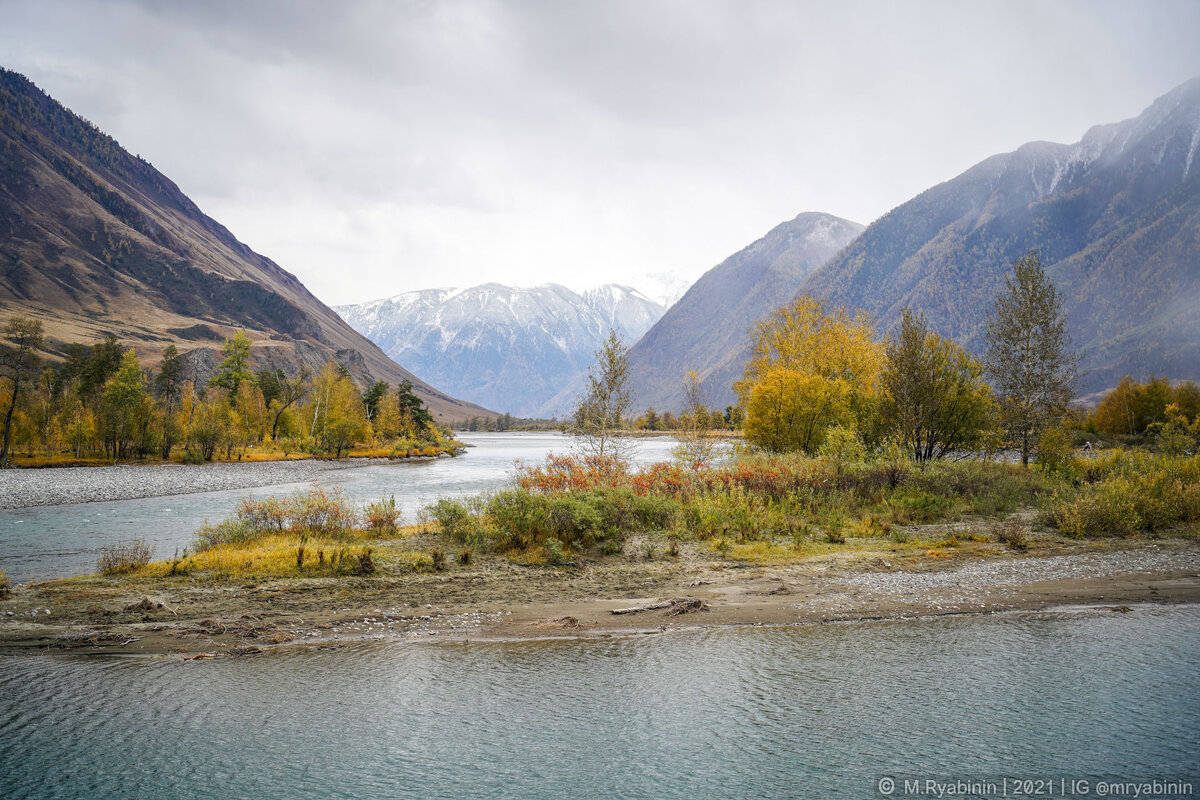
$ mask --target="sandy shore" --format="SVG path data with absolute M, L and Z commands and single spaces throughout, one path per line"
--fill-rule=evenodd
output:
M 336 460 L 311 459 L 251 462 L 219 462 L 199 465 L 161 464 L 11 469 L 0 470 L 0 508 L 11 509 L 38 506 L 121 500 L 203 492 L 240 489 L 306 482 L 329 470 L 353 468 L 375 463 L 395 463 L 408 460 L 429 460 L 423 457 L 418 459 L 359 458 Z
M 337 647 L 364 640 L 408 640 L 431 641 L 630 635 L 706 626 L 795 624 L 1085 606 L 1123 612 L 1144 603 L 1200 603 L 1200 544 L 1193 539 L 1056 545 L 1059 553 L 1031 555 L 988 549 L 963 558 L 832 558 L 776 567 L 747 567 L 692 558 L 586 566 L 577 570 L 526 568 L 503 562 L 483 568 L 385 578 L 293 579 L 241 584 L 221 581 L 133 582 L 91 577 L 22 587 L 0 605 L 0 651 L 40 648 L 81 653 L 171 654 L 178 657 L 242 655 L 298 645 Z M 616 615 L 611 611 L 669 600 L 689 601 L 642 612 Z

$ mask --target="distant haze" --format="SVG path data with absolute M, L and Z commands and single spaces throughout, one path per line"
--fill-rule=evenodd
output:
M 560 282 L 576 289 L 616 281 L 662 299 L 777 224 L 803 211 L 821 211 L 868 223 L 902 202 L 986 157 L 1032 140 L 1075 142 L 1092 123 L 1134 117 L 1156 97 L 1200 72 L 1200 2 L 705 2 L 199 2 L 0 2 L 0 65 L 23 72 L 56 98 L 153 163 L 239 238 L 297 275 L 322 301 L 344 304 L 431 286 Z

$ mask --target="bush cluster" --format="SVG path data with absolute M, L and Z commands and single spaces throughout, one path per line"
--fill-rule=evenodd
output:
M 314 486 L 307 491 L 288 497 L 243 498 L 231 517 L 216 524 L 205 524 L 195 534 L 193 550 L 201 551 L 222 545 L 246 543 L 282 533 L 340 539 L 349 538 L 361 522 L 366 533 L 377 538 L 398 533 L 401 509 L 393 497 L 366 504 L 360 513 L 346 498 L 341 488 L 329 490 Z
M 634 470 L 615 460 L 554 456 L 542 465 L 519 468 L 513 489 L 466 499 L 441 499 L 423 512 L 448 536 L 467 544 L 508 552 L 538 551 L 550 563 L 569 561 L 569 555 L 598 546 L 605 553 L 618 553 L 628 533 L 661 532 L 674 539 L 708 540 L 716 552 L 726 552 L 755 542 L 790 536 L 795 550 L 810 542 L 844 543 L 848 537 L 910 540 L 899 525 L 932 523 L 975 515 L 1001 517 L 1023 507 L 1041 508 L 1041 519 L 1071 536 L 1132 535 L 1200 520 L 1200 459 L 1125 452 L 1085 459 L 1063 458 L 1036 470 L 988 460 L 938 461 L 918 467 L 887 456 L 852 461 L 791 455 L 749 455 L 699 470 L 665 462 Z M 995 540 L 1016 550 L 1029 546 L 1025 529 L 1010 526 L 996 532 Z
M 1118 451 L 1104 456 L 1073 463 L 1073 472 L 1081 486 L 1061 497 L 1043 515 L 1042 519 L 1072 537 L 1129 536 L 1145 532 L 1154 533 L 1178 524 L 1200 522 L 1200 456 L 1188 457 L 1150 454 L 1138 451 Z

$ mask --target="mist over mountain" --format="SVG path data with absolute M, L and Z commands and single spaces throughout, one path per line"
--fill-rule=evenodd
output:
M 840 254 L 805 280 L 798 290 L 872 312 L 884 331 L 895 325 L 904 306 L 923 311 L 933 327 L 979 353 L 987 313 L 1013 260 L 1033 247 L 1039 251 L 1049 275 L 1064 297 L 1069 329 L 1081 358 L 1080 392 L 1094 392 L 1112 386 L 1126 373 L 1143 378 L 1153 373 L 1179 379 L 1200 377 L 1200 84 L 1198 77 L 1162 96 L 1136 118 L 1091 128 L 1076 144 L 1033 143 L 987 159 L 953 179 L 928 190 L 877 220 Z
M 254 341 L 257 362 L 292 369 L 302 363 L 316 368 L 330 357 L 342 362 L 360 382 L 411 380 L 434 414 L 450 420 L 487 412 L 431 387 L 392 361 L 309 292 L 294 276 L 237 240 L 228 230 L 206 215 L 169 180 L 146 161 L 131 154 L 89 122 L 70 112 L 18 73 L 0 69 L 0 319 L 17 312 L 42 320 L 46 333 L 45 354 L 54 359 L 68 342 L 90 343 L 109 331 L 151 363 L 169 343 L 192 353 L 191 363 L 213 362 L 212 350 L 242 327 Z
M 522 416 L 547 417 L 566 413 L 582 386 L 582 376 L 594 360 L 594 353 L 612 328 L 632 343 L 662 315 L 664 307 L 629 287 L 608 284 L 579 294 L 555 283 L 526 289 L 490 283 L 465 289 L 436 289 L 408 292 L 362 304 L 335 306 L 335 310 L 354 328 L 371 339 L 393 358 L 404 361 L 421 377 L 482 405 Z
M 789 299 L 804 279 L 848 244 L 864 229 L 860 224 L 824 213 L 804 213 L 775 227 L 763 237 L 706 272 L 630 350 L 631 375 L 636 397 L 635 408 L 640 410 L 652 405 L 661 410 L 677 409 L 682 405 L 681 386 L 687 371 L 694 368 L 702 378 L 707 405 L 720 408 L 735 401 L 731 384 L 741 376 L 748 353 L 749 333 L 755 322 Z

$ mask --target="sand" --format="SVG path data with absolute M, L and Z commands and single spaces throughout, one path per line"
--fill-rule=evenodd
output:
M 846 554 L 783 566 L 759 567 L 707 560 L 710 554 L 687 550 L 679 557 L 641 561 L 627 556 L 570 570 L 519 566 L 500 558 L 469 567 L 452 566 L 448 572 L 372 578 L 285 579 L 243 583 L 198 579 L 139 581 L 90 577 L 22 587 L 0 605 L 0 651 L 27 651 L 32 648 L 74 653 L 158 655 L 178 658 L 244 656 L 300 646 L 341 647 L 364 641 L 468 641 L 659 634 L 700 627 L 740 625 L 785 625 L 1087 607 L 1106 613 L 1135 612 L 1146 603 L 1200 603 L 1200 543 L 1190 537 L 1160 540 L 1053 543 L 1034 555 L 984 545 L 949 557 Z M 673 615 L 671 607 L 618 615 L 611 611 L 673 599 L 700 601 L 683 605 L 703 608 Z

